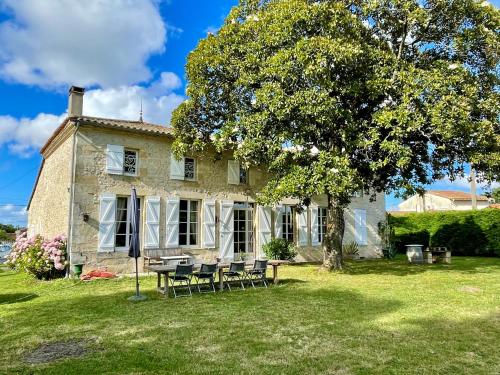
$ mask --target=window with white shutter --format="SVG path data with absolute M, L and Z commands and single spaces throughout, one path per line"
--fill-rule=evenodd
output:
M 366 215 L 366 210 L 362 209 L 354 209 L 355 232 L 355 240 L 358 245 L 367 245 L 367 238 Z
M 170 177 L 171 179 L 180 180 L 184 180 L 185 176 L 185 171 L 184 158 L 179 159 L 176 159 L 173 153 L 171 153 L 170 166 Z
M 203 245 L 202 243 L 203 248 L 215 248 L 215 231 L 216 227 L 215 216 L 215 200 L 211 199 L 205 199 L 203 202 Z
M 319 210 L 318 206 L 314 205 L 310 205 L 311 229 L 311 242 L 312 246 L 317 246 L 321 243 L 319 233 L 320 228 L 319 223 Z
M 258 230 L 257 239 L 257 252 L 258 256 L 262 257 L 266 256 L 262 250 L 262 247 L 270 241 L 272 236 L 271 222 L 271 213 L 272 211 L 270 207 L 257 206 L 257 226 Z
M 120 145 L 114 145 L 108 144 L 106 151 L 106 172 L 109 174 L 116 174 L 120 175 L 123 174 L 124 160 L 124 147 Z
M 144 248 L 150 249 L 154 249 L 159 248 L 160 242 L 159 238 L 160 216 L 160 197 L 147 197 L 145 207 L 146 212 L 145 219 L 145 229 L 144 244 Z
M 166 233 L 165 248 L 177 248 L 179 245 L 179 208 L 180 202 L 179 198 L 171 197 L 167 198 L 166 205 Z
M 284 207 L 280 205 L 279 205 L 275 207 L 274 212 L 274 234 L 275 238 L 282 238 L 283 234 L 283 217 Z
M 231 184 L 236 185 L 240 184 L 240 165 L 239 161 L 235 160 L 228 160 L 228 184 Z
M 219 253 L 219 257 L 223 260 L 234 260 L 234 232 L 233 211 L 234 201 L 221 201 L 220 212 L 220 230 Z
M 307 246 L 308 244 L 308 235 L 307 214 L 307 209 L 304 209 L 301 213 L 297 213 L 298 235 L 298 245 L 301 246 Z
M 100 196 L 99 232 L 99 236 L 98 241 L 99 245 L 98 250 L 101 251 L 114 251 L 115 243 L 116 214 L 116 195 L 109 193 L 105 193 Z

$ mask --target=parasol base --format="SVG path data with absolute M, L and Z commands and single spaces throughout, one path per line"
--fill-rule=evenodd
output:
M 128 300 L 134 302 L 138 302 L 142 301 L 147 300 L 147 297 L 141 294 L 137 294 L 139 295 L 130 296 L 132 297 L 127 298 Z

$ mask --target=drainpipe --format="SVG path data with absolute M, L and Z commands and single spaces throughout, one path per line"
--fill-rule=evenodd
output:
M 66 277 L 68 278 L 70 274 L 71 258 L 72 245 L 73 235 L 73 230 L 74 198 L 75 193 L 76 159 L 77 134 L 80 125 L 80 121 L 76 120 L 75 130 L 73 136 L 72 152 L 71 169 L 70 201 L 69 207 L 68 228 L 67 251 L 67 259 L 69 263 L 66 269 Z

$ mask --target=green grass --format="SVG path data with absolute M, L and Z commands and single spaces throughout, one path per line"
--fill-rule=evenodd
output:
M 287 266 L 280 269 L 281 284 L 269 288 L 198 295 L 191 298 L 165 299 L 155 293 L 155 276 L 141 278 L 142 291 L 149 297 L 149 301 L 133 304 L 126 300 L 134 291 L 134 280 L 129 278 L 85 283 L 72 280 L 40 282 L 4 269 L 0 273 L 0 373 L 101 374 L 221 374 L 468 374 L 500 374 L 500 262 L 498 258 L 454 258 L 452 265 L 409 266 L 402 257 L 394 261 L 379 260 L 349 263 L 342 273 L 319 272 L 317 266 Z M 24 364 L 23 357 L 41 344 L 64 340 L 91 338 L 91 352 L 82 357 L 65 359 L 42 365 Z

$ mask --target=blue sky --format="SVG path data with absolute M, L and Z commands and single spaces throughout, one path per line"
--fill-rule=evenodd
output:
M 145 120 L 161 124 L 168 124 L 171 112 L 184 98 L 184 67 L 187 55 L 208 32 L 216 30 L 237 0 L 127 0 L 128 6 L 116 6 L 119 1 L 92 1 L 78 2 L 66 0 L 0 0 L 0 222 L 24 225 L 26 221 L 25 205 L 28 201 L 41 159 L 38 150 L 64 117 L 67 106 L 67 88 L 73 84 L 85 86 L 87 90 L 84 101 L 84 114 L 107 117 L 138 119 L 141 97 L 143 102 Z M 432 185 L 436 189 L 457 189 L 467 191 L 469 182 L 462 180 L 454 183 L 443 181 Z M 388 195 L 386 207 L 396 206 L 398 200 Z M 499 0 L 492 2 L 499 7 Z

